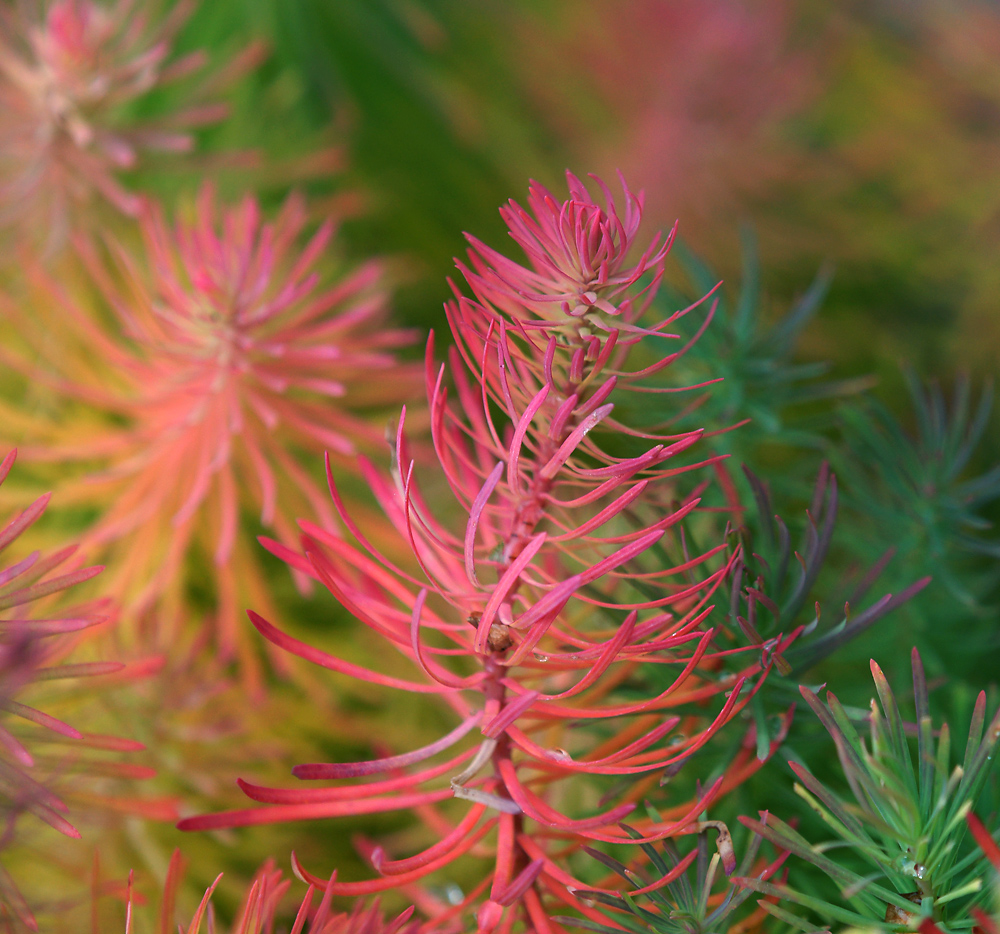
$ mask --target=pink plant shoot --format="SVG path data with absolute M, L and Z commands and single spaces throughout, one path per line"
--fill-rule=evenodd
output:
M 584 841 L 623 842 L 631 838 L 619 825 L 662 771 L 677 766 L 738 715 L 770 670 L 772 656 L 757 646 L 721 650 L 711 622 L 714 595 L 740 557 L 723 542 L 702 554 L 687 554 L 681 527 L 699 507 L 703 481 L 686 490 L 682 481 L 715 458 L 693 463 L 690 455 L 702 432 L 652 439 L 641 433 L 639 453 L 614 454 L 596 442 L 602 436 L 619 448 L 629 440 L 611 416 L 615 391 L 653 389 L 644 379 L 666 364 L 628 370 L 627 351 L 641 333 L 662 333 L 635 323 L 636 304 L 625 289 L 646 263 L 654 283 L 662 276 L 665 249 L 647 250 L 638 266 L 625 271 L 623 249 L 638 223 L 641 200 L 626 190 L 626 220 L 617 217 L 612 200 L 598 209 L 571 175 L 571 201 L 561 205 L 534 190 L 535 215 L 505 213 L 516 237 L 532 230 L 531 270 L 478 246 L 477 272 L 469 274 L 481 302 L 460 297 L 448 309 L 456 344 L 447 367 L 435 368 L 429 341 L 426 371 L 434 450 L 464 520 L 458 529 L 436 519 L 416 484 L 401 415 L 389 478 L 361 459 L 365 478 L 395 527 L 409 544 L 418 570 L 412 574 L 380 554 L 345 509 L 328 460 L 329 486 L 339 514 L 357 545 L 312 523 L 303 523 L 302 555 L 273 540 L 266 547 L 324 585 L 347 609 L 411 661 L 413 676 L 400 677 L 362 668 L 296 640 L 253 612 L 255 628 L 276 645 L 340 674 L 438 699 L 458 721 L 448 734 L 422 748 L 359 763 L 299 765 L 293 773 L 304 780 L 337 780 L 335 787 L 280 789 L 240 782 L 247 796 L 269 806 L 186 819 L 179 826 L 191 830 L 394 811 L 416 811 L 438 839 L 422 852 L 404 856 L 365 840 L 360 844 L 378 878 L 331 884 L 334 894 L 361 895 L 396 888 L 419 893 L 421 879 L 471 857 L 488 858 L 489 870 L 457 906 L 437 906 L 441 921 L 475 911 L 479 931 L 562 930 L 549 917 L 553 903 L 601 917 L 571 894 L 585 885 L 565 869 L 565 856 Z M 648 841 L 700 828 L 699 815 L 747 773 L 746 762 L 711 781 L 693 801 L 676 802 L 658 822 L 629 818 Z M 615 688 L 649 662 L 673 673 L 663 691 L 639 701 L 615 697 Z M 716 675 L 723 656 L 751 652 L 734 674 Z M 602 261 L 572 272 L 583 252 Z M 314 884 L 321 882 L 296 861 L 299 874 Z M 596 803 L 601 789 L 620 803 Z M 449 401 L 448 369 L 459 404 Z M 596 310 L 580 315 L 578 298 Z M 550 287 L 554 301 L 539 301 Z
M 531 267 L 520 265 L 468 234 L 474 272 L 459 264 L 466 279 L 481 300 L 498 302 L 504 311 L 519 319 L 527 315 L 559 320 L 560 314 L 583 318 L 596 310 L 628 320 L 641 315 L 644 307 L 633 311 L 634 297 L 625 296 L 644 274 L 651 274 L 652 284 L 640 292 L 655 291 L 674 232 L 662 243 L 658 235 L 634 265 L 625 266 L 642 217 L 642 195 L 630 192 L 622 180 L 625 197 L 624 214 L 619 217 L 611 191 L 597 179 L 606 200 L 605 209 L 593 200 L 584 184 L 571 173 L 566 173 L 571 199 L 560 204 L 544 186 L 532 181 L 526 210 L 512 200 L 500 210 L 511 236 L 524 251 Z
M 47 5 L 33 0 L 0 10 L 0 223 L 25 222 L 46 230 L 53 241 L 65 234 L 70 212 L 96 194 L 127 215 L 137 215 L 142 199 L 122 185 L 119 173 L 136 168 L 143 150 L 182 153 L 193 149 L 193 128 L 222 119 L 227 109 L 220 103 L 207 101 L 223 81 L 258 60 L 260 49 L 254 48 L 194 90 L 195 98 L 184 109 L 154 123 L 130 124 L 124 113 L 125 106 L 150 92 L 201 70 L 206 63 L 203 52 L 172 58 L 170 45 L 194 6 L 183 0 L 158 22 L 152 18 L 150 5 L 128 0 L 101 3 L 90 0 L 59 0 Z
M 65 755 L 39 754 L 28 748 L 36 739 L 49 749 L 69 742 L 76 755 L 84 748 L 122 752 L 143 750 L 141 743 L 114 737 L 86 733 L 26 702 L 28 693 L 42 682 L 114 674 L 126 667 L 119 662 L 65 662 L 65 657 L 74 645 L 74 635 L 105 621 L 109 608 L 107 600 L 60 608 L 53 617 L 33 618 L 27 608 L 95 577 L 102 567 L 74 567 L 75 545 L 46 556 L 35 551 L 0 570 L 0 729 L 0 854 L 16 839 L 21 816 L 31 815 L 68 837 L 80 838 L 79 830 L 68 820 L 69 805 L 49 785 L 51 779 L 64 779 L 67 769 L 77 772 L 86 769 L 86 761 L 75 763 Z M 38 930 L 33 914 L 5 868 L 0 863 L 0 918 L 14 917 L 30 929 Z M 0 552 L 5 551 L 43 515 L 51 495 L 45 494 L 12 519 L 0 532 Z M 17 455 L 12 450 L 0 464 L 0 485 L 6 479 Z M 143 769 L 122 765 L 121 774 L 143 778 Z M 94 763 L 98 771 L 107 771 L 106 763 Z
M 111 246 L 118 263 L 111 269 L 94 246 L 81 243 L 80 254 L 113 319 L 109 328 L 98 320 L 104 308 L 90 306 L 37 266 L 30 272 L 39 296 L 37 309 L 48 309 L 69 337 L 52 363 L 56 388 L 119 420 L 87 425 L 78 441 L 55 438 L 38 456 L 100 463 L 104 469 L 77 488 L 77 495 L 109 503 L 89 537 L 93 545 L 118 544 L 112 586 L 130 608 L 141 611 L 159 596 L 179 600 L 193 542 L 210 555 L 218 604 L 219 646 L 229 656 L 237 646 L 237 582 L 251 588 L 255 574 L 241 566 L 253 557 L 241 535 L 240 510 L 254 502 L 263 522 L 289 543 L 297 538 L 284 501 L 290 490 L 313 512 L 333 522 L 325 495 L 289 451 L 290 446 L 325 448 L 342 462 L 352 464 L 356 446 L 381 445 L 385 429 L 372 427 L 363 411 L 397 401 L 418 383 L 419 366 L 398 364 L 393 350 L 412 339 L 407 332 L 383 326 L 386 309 L 380 265 L 372 261 L 321 287 L 320 265 L 335 230 L 327 220 L 302 248 L 297 244 L 308 219 L 302 200 L 292 196 L 273 222 L 265 222 L 254 199 L 219 211 L 208 187 L 201 191 L 194 217 L 169 227 L 157 209 L 143 216 L 145 257 L 139 261 L 117 243 Z

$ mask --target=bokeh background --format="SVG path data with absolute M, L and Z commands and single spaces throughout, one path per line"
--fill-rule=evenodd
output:
M 997 239 L 998 182 L 994 164 L 1000 131 L 997 8 L 989 2 L 831 3 L 814 0 L 683 4 L 650 0 L 509 3 L 360 0 L 333 4 L 304 0 L 277 4 L 212 4 L 189 25 L 191 40 L 200 42 L 213 33 L 232 39 L 233 26 L 267 36 L 274 53 L 258 80 L 294 99 L 302 129 L 335 129 L 350 151 L 346 180 L 368 199 L 364 215 L 348 228 L 352 247 L 406 257 L 410 277 L 398 308 L 409 321 L 431 324 L 464 229 L 488 240 L 504 234 L 495 209 L 509 197 L 522 197 L 529 176 L 555 188 L 564 169 L 607 176 L 620 168 L 633 186 L 645 188 L 649 225 L 668 226 L 679 219 L 681 235 L 733 285 L 740 272 L 738 226 L 748 223 L 758 232 L 768 293 L 779 303 L 805 288 L 821 263 L 833 261 L 837 276 L 805 350 L 856 371 L 891 370 L 899 362 L 947 375 L 962 367 L 988 376 L 996 343 L 992 271 Z M 291 147 L 294 132 L 286 121 L 279 136 Z

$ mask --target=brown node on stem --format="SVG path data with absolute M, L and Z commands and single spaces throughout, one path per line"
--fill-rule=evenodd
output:
M 487 645 L 490 651 L 496 653 L 504 652 L 513 645 L 513 639 L 510 633 L 510 627 L 504 623 L 493 622 L 490 627 L 487 637 Z M 480 611 L 471 611 L 467 617 L 467 622 L 477 628 L 483 615 Z
M 909 929 L 914 929 L 920 918 L 919 913 L 906 910 L 897 906 L 892 904 L 888 904 L 886 910 L 884 920 L 886 923 L 906 925 Z M 903 894 L 904 898 L 919 905 L 922 900 L 922 895 L 919 891 Z
M 502 623 L 492 623 L 487 636 L 487 645 L 492 652 L 502 652 L 507 650 L 513 644 L 513 640 L 510 634 L 510 627 Z

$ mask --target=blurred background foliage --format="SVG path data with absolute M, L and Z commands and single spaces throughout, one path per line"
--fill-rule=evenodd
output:
M 555 187 L 564 168 L 611 177 L 617 167 L 646 192 L 649 227 L 679 224 L 692 249 L 732 282 L 739 278 L 739 222 L 749 221 L 759 235 L 766 286 L 779 304 L 802 292 L 825 261 L 836 269 L 821 319 L 812 329 L 804 352 L 859 372 L 877 371 L 899 391 L 898 359 L 906 360 L 923 372 L 990 371 L 996 317 L 992 302 L 1000 190 L 993 163 L 1000 136 L 1000 11 L 987 0 L 851 3 L 822 0 L 714 0 L 694 6 L 658 0 L 517 2 L 438 0 L 293 0 L 269 4 L 215 3 L 201 8 L 185 31 L 191 43 L 233 44 L 237 35 L 265 35 L 273 54 L 240 99 L 249 110 L 212 134 L 259 140 L 278 151 L 299 149 L 303 134 L 334 133 L 350 154 L 342 183 L 363 193 L 367 209 L 348 229 L 356 250 L 405 256 L 408 278 L 398 308 L 409 321 L 435 323 L 451 256 L 462 251 L 462 229 L 489 241 L 504 234 L 495 209 L 509 197 L 521 198 L 528 176 Z M 261 103 L 285 104 L 274 133 Z

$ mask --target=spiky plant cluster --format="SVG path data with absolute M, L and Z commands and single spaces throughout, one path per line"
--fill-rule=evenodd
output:
M 557 930 L 548 917 L 550 902 L 591 911 L 567 889 L 584 887 L 565 867 L 565 856 L 580 840 L 615 842 L 633 839 L 616 825 L 635 809 L 635 781 L 683 761 L 741 713 L 793 636 L 780 634 L 770 643 L 719 650 L 713 601 L 741 556 L 723 540 L 700 554 L 685 553 L 682 526 L 697 513 L 704 480 L 685 493 L 678 481 L 715 459 L 691 462 L 700 431 L 656 438 L 640 432 L 637 453 L 613 455 L 607 446 L 630 431 L 612 417 L 618 393 L 656 389 L 649 382 L 675 355 L 634 370 L 627 364 L 631 347 L 672 322 L 641 322 L 670 244 L 654 241 L 634 266 L 625 261 L 641 218 L 641 200 L 626 188 L 623 214 L 606 188 L 603 206 L 570 174 L 570 200 L 560 202 L 539 185 L 532 188 L 529 211 L 513 204 L 502 212 L 531 265 L 521 267 L 472 239 L 471 266 L 460 264 L 475 297 L 458 294 L 447 310 L 456 344 L 447 366 L 436 367 L 428 345 L 427 390 L 437 467 L 457 501 L 464 530 L 437 519 L 418 487 L 401 416 L 389 477 L 362 460 L 363 475 L 412 551 L 418 577 L 379 554 L 352 519 L 330 470 L 330 491 L 355 544 L 312 524 L 304 524 L 301 555 L 274 541 L 267 546 L 297 569 L 323 583 L 340 602 L 411 661 L 415 677 L 405 679 L 367 670 L 312 648 L 251 613 L 254 624 L 270 642 L 337 672 L 439 699 L 458 721 L 453 730 L 424 748 L 363 762 L 304 765 L 293 770 L 303 780 L 339 780 L 334 788 L 280 789 L 241 783 L 249 796 L 270 806 L 188 819 L 180 825 L 190 830 L 414 809 L 436 830 L 439 841 L 409 856 L 372 846 L 364 850 L 379 878 L 331 884 L 337 894 L 363 894 L 396 888 L 444 871 L 467 853 L 490 853 L 488 872 L 447 914 L 461 918 L 474 909 L 479 931 L 510 930 L 522 922 L 539 930 Z M 689 801 L 675 802 L 659 820 L 638 821 L 639 840 L 660 840 L 687 826 L 745 774 L 734 766 Z M 669 671 L 663 691 L 638 701 L 616 702 L 613 689 L 644 661 Z M 602 810 L 588 803 L 587 785 L 606 788 L 620 803 Z M 734 653 L 738 662 L 718 678 L 709 673 Z M 424 764 L 450 749 L 450 759 Z M 450 402 L 450 374 L 458 404 Z
M 80 633 L 106 622 L 111 607 L 106 599 L 69 606 L 52 605 L 52 599 L 96 576 L 104 569 L 100 566 L 80 567 L 74 545 L 45 556 L 34 550 L 0 570 L 0 831 L 0 858 L 11 847 L 33 837 L 33 831 L 22 832 L 25 816 L 42 822 L 66 837 L 80 838 L 70 804 L 85 808 L 100 806 L 101 797 L 93 781 L 79 781 L 90 772 L 134 779 L 148 774 L 148 770 L 93 756 L 93 752 L 135 752 L 144 748 L 140 742 L 83 731 L 35 706 L 38 689 L 53 682 L 111 675 L 126 667 L 115 661 L 68 661 Z M 19 924 L 37 931 L 34 913 L 5 866 L 0 861 L 0 917 L 6 925 Z M 0 552 L 5 552 L 43 515 L 51 495 L 45 494 L 11 519 L 0 533 Z M 126 811 L 170 818 L 155 802 L 120 801 Z M 0 464 L 0 485 L 6 480 L 17 454 L 11 450 Z M 31 611 L 37 602 L 43 604 L 42 617 Z
M 896 608 L 910 600 L 932 581 L 927 575 L 915 581 L 897 594 L 886 594 L 863 609 L 859 607 L 896 553 L 893 548 L 884 553 L 860 579 L 844 582 L 843 612 L 833 625 L 820 626 L 820 604 L 807 605 L 828 557 L 838 519 L 839 499 L 837 479 L 824 462 L 817 477 L 810 505 L 806 512 L 807 522 L 799 541 L 795 543 L 783 518 L 775 513 L 771 492 L 765 483 L 744 465 L 743 472 L 752 493 L 755 510 L 746 510 L 741 530 L 745 560 L 734 578 L 735 584 L 731 599 L 731 615 L 735 624 L 749 633 L 773 633 L 808 619 L 802 636 L 786 655 L 787 673 L 801 674 L 865 632 Z
M 980 931 L 984 934 L 996 934 L 1000 929 L 1000 848 L 996 840 L 996 831 L 992 836 L 977 815 L 970 811 L 966 816 L 966 824 L 982 855 L 993 868 L 992 879 L 988 878 L 985 887 L 992 889 L 992 910 L 975 907 L 971 907 L 971 913 L 976 923 L 975 931 Z M 931 918 L 923 918 L 919 928 L 921 934 L 945 934 L 944 929 Z
M 158 724 L 142 724 L 142 733 L 162 744 L 153 757 L 186 791 L 213 789 L 215 780 L 178 753 L 216 743 L 200 767 L 216 765 L 248 723 L 249 698 L 266 703 L 258 660 L 238 622 L 245 603 L 270 607 L 252 540 L 258 522 L 290 545 L 295 543 L 294 516 L 309 513 L 333 528 L 334 515 L 301 454 L 329 450 L 342 465 L 383 440 L 376 409 L 409 396 L 421 372 L 395 357 L 411 333 L 388 325 L 384 267 L 375 260 L 350 268 L 330 255 L 340 216 L 317 224 L 305 198 L 295 193 L 271 216 L 252 195 L 221 207 L 207 182 L 193 206 L 159 204 L 123 180 L 151 151 L 192 152 L 197 128 L 224 116 L 217 91 L 261 57 L 257 44 L 208 76 L 205 53 L 177 54 L 187 41 L 179 35 L 197 4 L 86 0 L 29 0 L 0 7 L 0 226 L 14 228 L 0 286 L 9 339 L 4 341 L 4 394 L 18 396 L 14 425 L 32 461 L 56 463 L 66 496 L 88 523 L 83 545 L 111 565 L 107 582 L 121 626 L 95 638 L 134 658 L 152 648 L 170 654 L 154 682 L 137 689 L 109 718 L 127 720 L 155 708 Z M 31 682 L 118 672 L 118 663 L 63 663 L 74 641 L 69 635 L 95 623 L 101 612 L 83 607 L 72 619 L 11 625 L 3 656 L 3 707 L 55 738 L 41 757 L 27 751 L 28 731 L 3 722 L 3 844 L 13 841 L 26 811 L 75 836 L 63 802 L 85 801 L 96 817 L 109 808 L 158 820 L 176 819 L 171 800 L 101 793 L 70 778 L 88 767 L 87 748 L 127 750 L 141 746 L 115 737 L 85 734 L 27 704 Z M 71 558 L 68 550 L 48 558 L 30 556 L 5 572 L 0 586 L 18 606 L 84 579 L 89 571 L 53 578 L 52 570 Z M 0 911 L 7 927 L 31 923 L 31 912 L 4 875 Z M 40 500 L 5 532 L 4 547 L 45 509 Z M 358 910 L 344 929 L 382 930 L 381 920 Z M 194 704 L 239 694 L 192 724 Z M 129 667 L 116 681 L 154 672 L 149 660 Z M 168 111 L 172 98 L 186 95 L 185 107 L 149 121 L 138 115 Z M 141 831 L 143 849 L 155 862 L 159 845 Z M 104 201 L 125 215 L 108 228 Z M 66 892 L 48 908 L 72 906 L 77 897 Z M 147 778 L 152 769 L 130 765 L 128 777 Z M 94 761 L 93 769 L 116 775 L 116 765 Z M 264 921 L 266 910 L 246 923 L 256 932 Z M 242 685 L 231 676 L 234 659 L 245 677 Z M 83 849 L 71 851 L 65 864 L 85 858 Z M 260 750 L 259 735 L 240 747 Z
M 227 108 L 213 97 L 223 80 L 233 77 L 259 59 L 259 49 L 252 49 L 224 71 L 189 84 L 187 106 L 157 121 L 138 123 L 129 109 L 152 92 L 204 70 L 208 56 L 202 51 L 179 56 L 172 52 L 176 35 L 194 9 L 193 2 L 181 2 L 166 10 L 125 0 L 104 3 L 93 0 L 29 1 L 0 7 L 0 226 L 14 226 L 46 238 L 49 248 L 62 243 L 74 228 L 87 223 L 86 209 L 99 197 L 127 216 L 139 215 L 143 196 L 128 189 L 121 179 L 149 151 L 188 153 L 194 148 L 193 129 L 223 119 Z
M 221 204 L 211 183 L 162 205 L 142 189 L 153 151 L 225 150 L 234 129 L 198 133 L 223 115 L 218 90 L 259 56 L 256 44 L 211 75 L 196 47 L 270 18 L 298 33 L 304 9 L 333 25 L 405 23 L 423 52 L 436 54 L 439 25 L 424 3 L 279 4 L 269 11 L 179 0 L 0 0 L 0 227 L 2 239 L 0 415 L 37 473 L 60 476 L 63 521 L 108 568 L 103 589 L 119 601 L 59 610 L 60 593 L 94 575 L 68 550 L 19 556 L 0 577 L 0 689 L 0 930 L 78 929 L 88 900 L 62 878 L 92 859 L 91 932 L 114 912 L 111 931 L 258 934 L 558 934 L 568 928 L 730 934 L 838 924 L 929 933 L 998 929 L 986 899 L 999 858 L 987 775 L 1000 735 L 979 696 L 963 763 L 952 771 L 947 727 L 933 730 L 921 658 L 913 654 L 916 723 L 906 723 L 880 669 L 873 667 L 880 700 L 867 714 L 797 683 L 859 637 L 885 642 L 888 626 L 871 627 L 937 577 L 979 620 L 974 638 L 944 638 L 972 657 L 984 644 L 997 550 L 984 513 L 1000 491 L 997 469 L 971 472 L 991 414 L 960 380 L 950 409 L 938 388 L 914 388 L 916 435 L 873 402 L 862 415 L 851 395 L 866 381 L 829 379 L 825 363 L 801 363 L 797 347 L 830 282 L 825 270 L 785 314 L 772 317 L 762 296 L 755 244 L 744 239 L 744 287 L 734 301 L 704 263 L 681 249 L 694 296 L 662 287 L 674 235 L 645 237 L 643 196 L 568 175 L 566 199 L 533 182 L 525 206 L 510 200 L 500 213 L 523 256 L 515 260 L 471 235 L 445 315 L 452 334 L 442 363 L 432 334 L 423 368 L 399 361 L 413 335 L 391 323 L 382 260 L 348 267 L 333 255 L 339 218 L 318 223 L 329 152 L 306 154 L 291 122 L 280 145 L 309 195 L 262 190 Z M 672 54 L 656 91 L 692 141 L 711 133 L 674 78 L 711 69 L 710 100 L 739 74 L 750 103 L 733 126 L 791 101 L 792 59 L 777 71 L 779 99 L 755 102 L 746 53 L 789 31 L 782 1 L 749 29 L 746 11 L 726 0 L 679 12 L 655 3 L 626 3 L 583 59 L 599 85 L 620 73 L 644 96 L 634 58 L 607 54 L 635 23 Z M 324 85 L 320 54 L 298 75 L 285 57 L 259 76 L 255 135 L 275 135 L 267 113 Z M 94 754 L 140 750 L 138 742 L 82 731 L 85 703 L 109 720 L 136 722 L 157 769 Z M 181 821 L 198 867 L 185 883 L 173 825 L 178 794 L 185 814 L 233 807 L 231 775 L 261 769 L 240 787 L 254 804 Z M 826 822 L 832 843 L 785 809 L 771 759 L 791 756 L 800 800 Z M 811 498 L 799 465 L 832 441 L 832 398 L 844 396 L 845 443 L 820 470 Z M 44 541 L 43 496 L 0 532 L 0 552 L 25 533 Z M 300 902 L 272 858 L 294 837 L 293 872 L 311 887 Z M 374 60 L 349 34 L 344 86 Z M 128 866 L 163 893 L 153 922 Z M 290 568 L 300 596 L 252 541 L 266 527 L 265 547 Z M 838 755 L 801 764 L 825 728 Z M 265 770 L 288 759 L 299 784 L 279 788 Z M 439 210 L 433 165 L 420 177 L 423 205 Z M 165 655 L 127 666 L 92 659 L 144 655 L 150 646 Z M 249 884 L 230 903 L 224 886 L 243 869 Z M 428 121 L 433 80 L 409 125 Z M 121 702 L 91 688 L 126 681 Z M 156 779 L 148 799 L 121 779 Z M 289 173 L 249 157 L 269 182 Z M 693 174 L 682 146 L 668 170 Z M 799 694 L 820 718 L 792 717 Z M 215 159 L 166 160 L 204 172 Z M 338 602 L 332 622 L 308 598 Z M 950 674 L 940 657 L 924 652 L 930 672 Z M 406 406 L 387 434 L 384 414 Z M 389 118 L 372 139 L 394 139 Z M 687 69 L 674 58 L 689 37 Z
M 938 381 L 924 386 L 912 372 L 905 373 L 912 408 L 907 425 L 877 399 L 867 399 L 865 406 L 843 409 L 845 447 L 851 456 L 839 458 L 857 501 L 857 507 L 899 545 L 908 561 L 931 571 L 953 599 L 974 610 L 979 610 L 996 582 L 995 559 L 1000 553 L 1000 545 L 983 510 L 1000 496 L 1000 465 L 976 474 L 972 472 L 987 436 L 993 404 L 992 386 L 985 386 L 976 400 L 971 382 L 966 376 L 956 379 L 950 402 Z
M 295 912 L 290 928 L 281 927 L 291 934 L 369 934 L 417 934 L 417 930 L 428 930 L 411 919 L 413 912 L 412 906 L 392 919 L 386 919 L 377 904 L 366 905 L 359 902 L 350 913 L 337 912 L 332 906 L 332 893 L 329 881 L 324 885 L 309 887 Z M 258 869 L 246 890 L 231 924 L 227 929 L 228 934 L 270 934 L 284 923 L 283 903 L 293 883 L 269 860 Z M 182 934 L 201 934 L 203 924 L 207 924 L 209 934 L 219 931 L 211 900 L 214 892 L 222 877 L 221 872 L 205 892 L 187 924 L 177 922 L 177 893 L 184 874 L 184 861 L 180 849 L 174 851 L 167 870 L 159 911 L 160 930 L 170 930 L 174 923 Z M 130 873 L 124 934 L 135 934 L 134 918 L 137 913 L 142 913 L 133 896 L 133 879 Z M 317 889 L 321 894 L 319 905 L 314 905 Z
M 839 838 L 840 849 L 818 846 L 773 814 L 765 823 L 742 818 L 743 822 L 767 840 L 816 866 L 838 886 L 841 902 L 757 879 L 740 880 L 751 889 L 807 907 L 829 923 L 837 922 L 865 926 L 883 922 L 914 927 L 927 918 L 952 930 L 968 930 L 977 922 L 971 912 L 989 896 L 987 852 L 971 851 L 965 841 L 966 818 L 977 803 L 990 774 L 1000 739 L 1000 710 L 987 723 L 985 692 L 978 695 L 961 764 L 952 766 L 948 724 L 935 731 L 930 713 L 927 685 L 919 652 L 912 650 L 915 729 L 907 730 L 893 693 L 876 662 L 870 664 L 879 699 L 871 703 L 869 742 L 865 742 L 836 696 L 827 691 L 827 706 L 804 685 L 801 694 L 832 737 L 852 801 L 820 781 L 798 762 L 789 763 L 799 781 L 794 790 Z M 916 757 L 907 735 L 916 732 Z M 979 828 L 976 836 L 984 840 L 989 835 Z M 845 849 L 858 860 L 848 861 Z
M 737 867 L 734 845 L 724 825 L 710 826 L 714 822 L 706 822 L 698 828 L 694 846 L 687 846 L 685 852 L 671 839 L 659 844 L 637 843 L 647 865 L 645 869 L 636 868 L 590 848 L 585 848 L 590 855 L 627 881 L 631 888 L 621 893 L 591 890 L 576 893 L 581 897 L 612 910 L 606 913 L 614 926 L 582 919 L 560 918 L 567 925 L 606 934 L 623 929 L 638 932 L 661 932 L 665 934 L 709 934 L 736 928 L 739 909 L 753 893 L 751 889 L 739 886 L 729 878 L 733 872 L 765 881 L 777 873 L 787 857 L 787 852 L 768 863 L 758 857 L 762 839 L 753 834 Z M 762 907 L 751 916 L 739 919 L 738 930 L 753 929 L 767 914 Z M 719 832 L 718 852 L 712 853 L 709 832 Z M 768 815 L 763 811 L 761 817 L 766 825 Z
M 738 293 L 719 288 L 720 276 L 681 241 L 674 247 L 691 287 L 666 286 L 657 300 L 661 308 L 689 302 L 693 292 L 699 295 L 712 291 L 716 297 L 711 323 L 677 366 L 692 383 L 714 378 L 718 381 L 701 393 L 679 416 L 682 425 L 697 420 L 723 426 L 740 424 L 740 430 L 717 435 L 715 445 L 751 463 L 762 445 L 816 448 L 822 443 L 821 427 L 832 418 L 817 418 L 816 405 L 855 392 L 869 381 L 828 379 L 830 364 L 823 362 L 799 363 L 795 354 L 805 329 L 821 309 L 833 276 L 829 268 L 822 268 L 808 288 L 773 323 L 765 313 L 767 298 L 762 287 L 760 262 L 755 236 L 746 228 L 742 237 L 742 276 Z M 658 411 L 646 413 L 646 418 L 678 417 L 661 405 Z
M 244 665 L 254 664 L 240 633 L 238 603 L 248 591 L 260 600 L 241 512 L 253 504 L 262 522 L 290 544 L 296 538 L 287 490 L 297 491 L 296 507 L 333 521 L 324 496 L 289 448 L 327 449 L 342 463 L 359 446 L 373 448 L 382 434 L 361 416 L 366 409 L 406 395 L 419 371 L 397 363 L 393 352 L 411 338 L 407 331 L 383 326 L 387 306 L 378 263 L 369 263 L 333 278 L 323 272 L 322 258 L 336 227 L 329 219 L 302 244 L 309 217 L 302 199 L 292 196 L 274 221 L 265 220 L 254 198 L 221 210 L 210 187 L 203 187 L 193 215 L 169 224 L 158 208 L 142 218 L 144 256 L 136 257 L 117 241 L 109 245 L 109 259 L 96 243 L 81 242 L 79 252 L 94 302 L 37 265 L 30 270 L 34 299 L 30 307 L 7 301 L 13 315 L 39 316 L 61 331 L 61 354 L 54 359 L 46 334 L 24 327 L 37 352 L 17 363 L 29 378 L 51 384 L 61 396 L 83 403 L 91 418 L 54 426 L 39 456 L 84 464 L 91 470 L 77 488 L 77 496 L 96 504 L 109 503 L 86 540 L 114 557 L 112 589 L 136 614 L 158 604 L 169 625 L 185 613 L 183 601 L 195 544 L 208 559 L 216 608 L 217 645 L 226 657 L 238 652 Z

